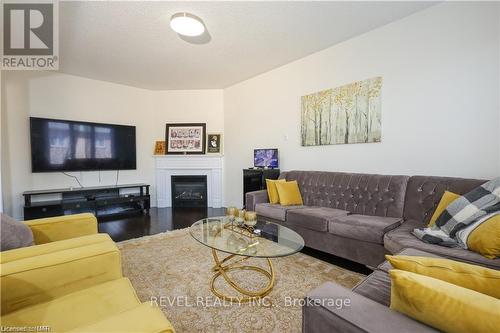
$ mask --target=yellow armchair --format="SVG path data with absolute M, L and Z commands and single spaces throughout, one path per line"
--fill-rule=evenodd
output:
M 33 231 L 35 245 L 27 247 L 0 252 L 1 315 L 29 306 L 50 300 L 78 290 L 122 277 L 120 252 L 108 234 L 97 234 L 97 219 L 91 214 L 80 214 L 32 220 L 23 222 Z
M 174 329 L 159 309 L 139 301 L 129 280 L 123 277 L 122 273 L 120 252 L 108 234 L 97 234 L 97 220 L 92 214 L 79 214 L 67 216 L 25 221 L 33 232 L 35 245 L 27 247 L 0 252 L 1 327 L 48 326 L 52 331 L 61 332 L 71 331 L 88 332 L 174 332 Z

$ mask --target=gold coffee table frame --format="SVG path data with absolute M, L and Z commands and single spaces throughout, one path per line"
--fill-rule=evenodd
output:
M 225 301 L 243 303 L 260 299 L 270 294 L 276 282 L 275 273 L 271 259 L 291 255 L 301 250 L 305 244 L 302 237 L 291 229 L 273 222 L 262 220 L 257 222 L 258 230 L 264 230 L 264 234 L 247 225 L 235 224 L 233 220 L 228 221 L 228 217 L 222 216 L 203 219 L 196 222 L 190 227 L 190 232 L 194 239 L 206 246 L 211 248 L 214 264 L 210 270 L 214 273 L 209 282 L 212 293 L 220 299 Z M 257 272 L 267 280 L 264 287 L 258 290 L 248 289 L 248 286 L 243 286 L 231 276 L 234 271 L 247 271 Z M 244 246 L 236 250 L 226 245 L 230 237 L 236 237 L 232 235 L 246 238 L 249 242 Z M 240 294 L 231 296 L 216 288 L 216 283 L 221 277 L 230 288 Z M 245 263 L 245 261 L 252 258 L 266 260 L 267 264 L 261 267 Z M 219 257 L 221 252 L 228 255 Z
M 239 256 L 235 254 L 229 255 L 220 261 L 216 250 L 212 247 L 212 253 L 215 265 L 212 269 L 215 273 L 211 280 L 210 287 L 212 292 L 221 299 L 226 301 L 243 303 L 267 296 L 273 289 L 275 282 L 275 276 L 273 266 L 270 259 L 266 258 L 269 269 L 268 271 L 260 267 L 247 265 L 240 265 L 240 263 L 250 258 L 251 257 L 244 257 L 232 262 L 228 262 L 232 259 Z M 266 287 L 257 291 L 251 291 L 240 286 L 226 273 L 232 270 L 250 270 L 258 272 L 267 277 L 269 281 Z M 224 294 L 215 288 L 215 282 L 221 275 L 227 283 L 234 289 L 245 297 L 236 297 L 224 295 Z

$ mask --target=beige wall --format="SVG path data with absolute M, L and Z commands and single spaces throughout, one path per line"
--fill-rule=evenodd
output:
M 225 134 L 225 196 L 227 205 L 242 205 L 242 169 L 252 165 L 253 148 L 276 147 L 280 150 L 281 170 L 301 169 L 394 174 L 417 174 L 491 178 L 500 174 L 499 106 L 499 3 L 468 3 L 452 2 L 437 5 L 398 21 L 225 89 L 224 94 Z M 383 76 L 382 101 L 382 143 L 305 147 L 300 146 L 300 96 L 375 76 Z
M 223 90 L 151 91 L 68 75 L 52 73 L 18 72 L 5 72 L 5 87 L 4 96 L 6 108 L 2 114 L 2 171 L 5 211 L 18 218 L 22 217 L 22 192 L 26 190 L 77 186 L 74 180 L 59 173 L 31 173 L 29 135 L 29 116 L 35 116 L 132 125 L 136 126 L 137 144 L 137 170 L 128 170 L 120 171 L 119 183 L 145 182 L 152 185 L 153 201 L 155 203 L 153 147 L 155 141 L 164 139 L 165 126 L 166 122 L 207 122 L 207 131 L 222 132 L 224 124 L 223 115 Z M 102 171 L 99 183 L 99 172 L 73 172 L 69 173 L 79 177 L 84 186 L 115 184 L 116 171 Z

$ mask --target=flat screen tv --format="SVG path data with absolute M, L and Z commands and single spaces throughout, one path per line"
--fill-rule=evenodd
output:
M 254 152 L 254 167 L 263 168 L 278 168 L 278 149 L 274 148 L 272 149 L 255 149 Z
M 104 170 L 117 170 L 136 169 L 136 131 L 135 126 L 131 126 L 51 119 L 30 117 L 31 154 L 32 160 L 32 172 L 79 171 Z

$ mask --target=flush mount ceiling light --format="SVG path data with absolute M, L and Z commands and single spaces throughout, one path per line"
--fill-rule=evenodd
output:
M 181 12 L 183 13 L 177 13 L 172 16 L 170 22 L 170 27 L 176 32 L 181 35 L 190 36 L 198 36 L 204 33 L 205 27 L 201 19 L 194 15 L 189 13 Z

